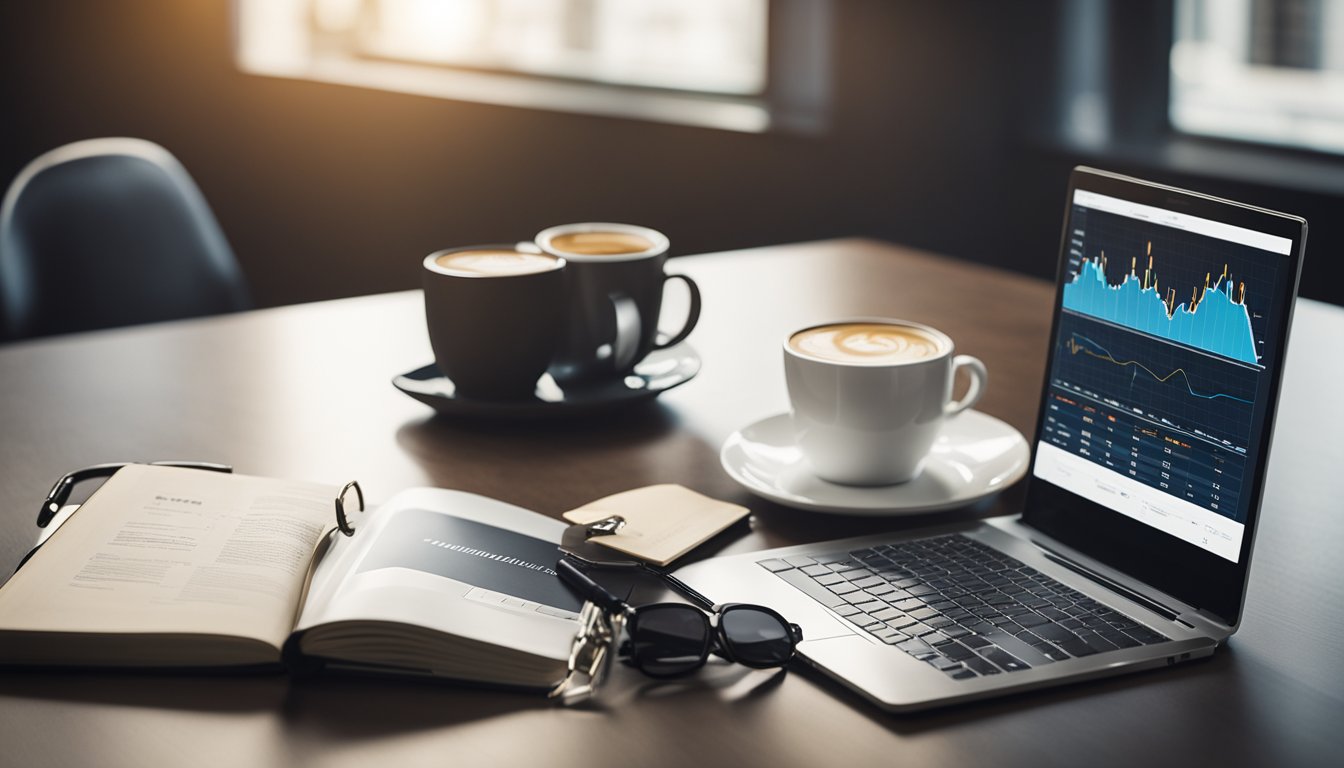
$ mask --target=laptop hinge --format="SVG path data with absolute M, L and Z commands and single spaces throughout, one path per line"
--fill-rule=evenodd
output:
M 1053 550 L 1035 541 L 1046 557 L 1107 589 L 1116 593 L 1170 620 L 1179 622 L 1189 627 L 1194 627 L 1180 618 L 1180 613 L 1164 604 L 1140 593 L 1083 565 L 1063 554 Z

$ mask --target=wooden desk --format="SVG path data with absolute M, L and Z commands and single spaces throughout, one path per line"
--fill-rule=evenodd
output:
M 780 676 L 720 666 L 680 685 L 650 685 L 628 670 L 617 670 L 606 710 L 567 711 L 513 694 L 375 680 L 0 673 L 0 765 L 446 765 L 821 765 L 843 759 L 857 765 L 1087 764 L 1314 764 L 1344 749 L 1344 571 L 1341 567 L 1344 409 L 1324 398 L 1339 398 L 1344 310 L 1303 300 L 1298 309 L 1274 455 L 1243 630 L 1209 662 L 911 717 L 886 716 L 825 680 L 807 672 Z M 1042 282 L 868 241 L 832 241 L 678 259 L 670 268 L 694 275 L 704 292 L 704 318 L 690 340 L 705 360 L 701 376 L 646 409 L 587 424 L 536 428 L 465 425 L 444 421 L 389 386 L 390 377 L 430 361 L 419 293 L 392 294 L 10 345 L 0 351 L 0 563 L 14 563 L 31 542 L 35 514 L 48 485 L 67 469 L 102 461 L 194 458 L 232 463 L 243 472 L 338 482 L 357 476 L 375 501 L 409 485 L 439 485 L 483 493 L 553 515 L 599 496 L 650 483 L 675 481 L 754 510 L 753 531 L 727 548 L 733 551 L 854 534 L 923 520 L 862 521 L 802 514 L 748 496 L 719 469 L 718 446 L 735 428 L 786 408 L 779 344 L 787 332 L 811 321 L 851 315 L 884 315 L 929 321 L 988 364 L 992 381 L 980 408 L 1031 434 L 1042 376 L 1052 287 Z M 1010 513 L 1021 495 L 1018 488 L 958 515 Z

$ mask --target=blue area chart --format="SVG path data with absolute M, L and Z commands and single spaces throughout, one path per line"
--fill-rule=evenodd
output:
M 1119 285 L 1112 285 L 1107 281 L 1104 258 L 1083 260 L 1075 276 L 1064 285 L 1063 305 L 1066 309 L 1235 360 L 1256 365 L 1259 360 L 1249 312 L 1244 303 L 1244 286 L 1235 289 L 1225 272 L 1216 277 L 1209 275 L 1203 288 L 1192 294 L 1186 302 L 1178 304 L 1174 289 L 1160 288 L 1150 260 L 1148 269 L 1141 278 L 1133 268 Z

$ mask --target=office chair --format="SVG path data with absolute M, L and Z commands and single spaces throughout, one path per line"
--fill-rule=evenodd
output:
M 29 163 L 11 184 L 0 208 L 0 338 L 15 339 L 237 311 L 250 307 L 249 293 L 234 255 L 200 191 L 181 164 L 166 149 L 147 141 L 129 138 L 104 138 L 76 142 L 48 152 Z

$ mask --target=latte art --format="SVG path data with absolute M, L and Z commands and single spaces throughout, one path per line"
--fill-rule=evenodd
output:
M 913 327 L 879 323 L 844 323 L 813 328 L 798 332 L 789 339 L 789 346 L 797 353 L 820 360 L 861 365 L 879 365 L 914 361 L 939 357 L 947 351 L 940 340 Z
M 469 250 L 446 253 L 436 258 L 434 262 L 437 266 L 459 276 L 504 276 L 530 274 L 548 271 L 559 267 L 560 261 L 552 255 L 502 250 Z
M 621 232 L 594 231 L 592 232 L 575 232 L 559 234 L 552 237 L 549 243 L 550 249 L 562 253 L 595 256 L 615 256 L 642 253 L 653 248 L 655 244 L 650 240 L 637 234 Z

